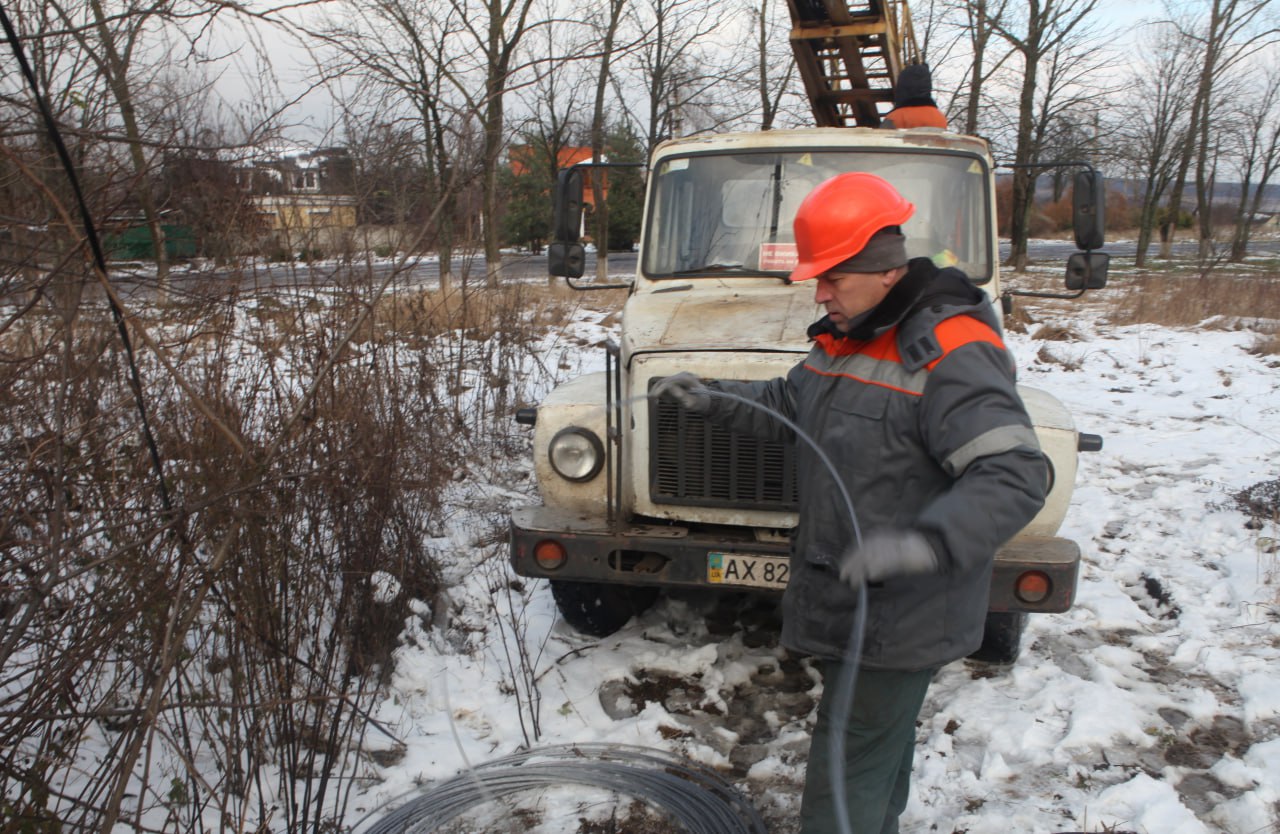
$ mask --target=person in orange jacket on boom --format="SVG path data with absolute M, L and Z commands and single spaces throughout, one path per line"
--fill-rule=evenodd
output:
M 947 118 L 937 106 L 932 96 L 932 78 L 928 64 L 918 63 L 909 65 L 901 70 L 894 91 L 894 107 L 882 121 L 882 127 L 903 129 L 921 127 L 948 128 Z

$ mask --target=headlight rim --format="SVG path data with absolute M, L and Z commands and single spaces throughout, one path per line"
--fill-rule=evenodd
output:
M 595 478 L 604 467 L 605 457 L 604 443 L 595 432 L 582 426 L 571 425 L 563 428 L 556 432 L 548 444 L 547 451 L 548 462 L 555 473 L 562 478 L 573 483 L 585 483 Z M 573 476 L 566 473 L 557 465 L 555 451 L 558 443 L 567 435 L 577 436 L 587 441 L 595 455 L 595 460 L 588 472 L 579 476 Z

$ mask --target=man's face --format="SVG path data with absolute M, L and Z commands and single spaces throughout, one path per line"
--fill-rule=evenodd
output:
M 861 273 L 829 271 L 816 278 L 815 302 L 825 306 L 832 323 L 842 332 L 847 332 L 853 319 L 876 306 L 885 298 L 891 288 L 906 272 L 906 267 L 899 267 L 892 270 L 876 273 Z

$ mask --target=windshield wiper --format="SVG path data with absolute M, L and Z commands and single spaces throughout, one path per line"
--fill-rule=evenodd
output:
M 722 263 L 718 262 L 703 265 L 699 267 L 695 268 L 673 271 L 670 275 L 677 276 L 685 276 L 706 273 L 723 273 L 727 272 L 738 273 L 747 271 L 741 263 Z
M 726 274 L 743 275 L 749 275 L 759 277 L 774 277 L 789 283 L 787 276 L 782 276 L 762 271 L 758 269 L 750 269 L 738 263 L 713 263 L 696 268 L 673 271 L 669 276 L 674 277 L 685 277 L 701 275 L 722 275 Z

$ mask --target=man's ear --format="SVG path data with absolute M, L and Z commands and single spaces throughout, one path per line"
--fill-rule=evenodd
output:
M 908 270 L 908 266 L 904 265 L 899 267 L 889 270 L 882 274 L 882 285 L 887 288 L 891 287 L 904 277 Z

